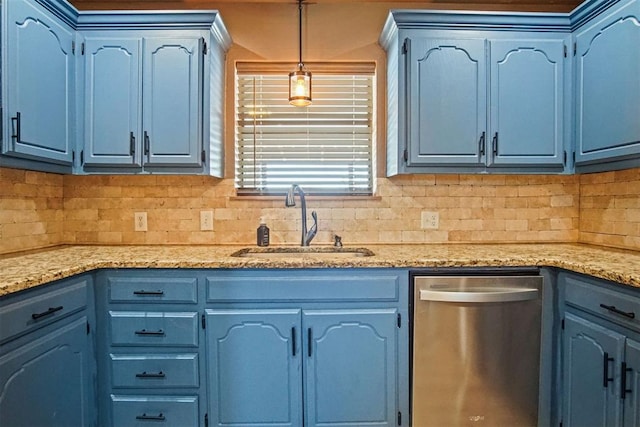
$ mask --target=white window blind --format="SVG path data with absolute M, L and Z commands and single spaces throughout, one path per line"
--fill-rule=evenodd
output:
M 317 67 L 306 65 L 313 72 L 312 85 L 313 104 L 307 107 L 295 107 L 288 104 L 288 71 L 275 72 L 271 70 L 260 72 L 257 64 L 245 65 L 237 64 L 235 172 L 235 182 L 238 194 L 282 194 L 294 183 L 300 185 L 309 194 L 371 195 L 373 190 L 373 174 L 372 167 L 374 131 L 374 64 L 331 65 L 326 72 L 316 71 Z

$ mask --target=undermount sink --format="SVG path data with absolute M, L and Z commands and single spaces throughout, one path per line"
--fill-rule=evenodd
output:
M 253 247 L 239 250 L 230 255 L 233 257 L 258 258 L 332 258 L 367 257 L 375 254 L 368 249 L 364 248 L 319 247 L 283 247 L 277 248 L 271 247 L 267 248 L 259 247 Z

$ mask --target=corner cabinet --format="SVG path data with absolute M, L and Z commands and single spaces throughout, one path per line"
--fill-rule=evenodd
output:
M 590 172 L 640 166 L 640 71 L 640 0 L 626 0 L 619 3 L 587 21 L 582 23 L 575 32 L 576 90 L 576 171 Z
M 428 11 L 391 11 L 380 40 L 388 55 L 388 174 L 448 172 L 542 173 L 567 171 L 570 148 L 570 71 L 568 17 L 535 14 L 503 15 L 498 16 L 476 13 L 448 13 Z M 460 20 L 469 30 L 460 31 Z
M 221 155 L 223 110 L 224 56 L 231 42 L 218 15 L 214 12 L 157 14 L 137 12 L 129 16 L 126 24 L 120 15 L 95 17 L 88 16 L 80 24 L 82 59 L 80 67 L 83 71 L 81 87 L 84 123 L 80 162 L 81 170 L 88 173 L 200 173 L 222 176 L 222 159 Z
M 66 2 L 25 0 L 11 0 L 2 2 L 3 24 L 2 33 L 3 67 L 2 71 L 4 104 L 2 109 L 3 135 L 1 166 L 17 166 L 56 172 L 71 172 L 75 142 L 75 31 L 73 27 L 74 13 Z
M 559 273 L 559 288 L 564 292 L 562 343 L 562 382 L 563 398 L 562 425 L 570 427 L 596 426 L 633 427 L 640 425 L 640 320 L 640 293 L 607 282 L 571 273 Z
M 10 427 L 42 427 L 95 426 L 97 421 L 94 401 L 95 371 L 93 340 L 92 278 L 85 275 L 0 299 L 0 425 Z
M 209 398 L 209 420 L 213 426 L 241 425 L 270 426 L 387 426 L 408 425 L 408 364 L 407 271 L 371 270 L 320 271 L 298 270 L 276 271 L 219 271 L 207 278 L 207 297 L 206 322 Z

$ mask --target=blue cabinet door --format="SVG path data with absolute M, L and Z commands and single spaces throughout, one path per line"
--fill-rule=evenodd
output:
M 203 59 L 203 39 L 195 38 L 145 38 L 143 42 L 143 97 L 144 101 L 143 124 L 144 164 L 151 166 L 200 166 L 202 162 L 202 85 Z
M 622 421 L 622 406 L 618 397 L 619 379 L 619 370 L 624 356 L 625 336 L 577 316 L 567 313 L 565 319 L 565 327 L 563 340 L 564 398 L 564 408 L 563 425 L 570 427 L 606 426 L 620 426 Z
M 263 309 L 241 310 L 218 310 L 206 309 L 206 319 L 209 400 L 208 409 L 210 424 L 219 427 L 233 425 L 275 427 L 297 427 L 302 425 L 302 385 L 300 327 L 300 309 L 277 310 Z
M 0 356 L 0 425 L 10 427 L 48 427 L 89 426 L 94 403 L 90 400 L 89 349 L 87 330 L 87 318 L 83 316 L 68 324 L 54 328 L 50 328 L 50 332 Z
M 640 155 L 640 71 L 640 1 L 625 1 L 592 24 L 588 24 L 576 33 L 576 165 L 586 164 L 601 161 L 618 160 Z
M 408 102 L 408 147 L 407 166 L 447 165 L 484 166 L 484 157 L 481 147 L 486 137 L 486 76 L 485 39 L 442 40 L 427 38 L 411 38 L 407 40 Z
M 86 34 L 85 39 L 85 86 L 84 110 L 85 118 L 84 165 L 102 165 L 141 166 L 142 153 L 139 147 L 141 136 L 140 124 L 142 103 L 141 81 L 141 38 L 120 38 L 115 35 L 105 36 Z
M 624 427 L 635 427 L 640 425 L 640 343 L 627 338 L 625 350 L 625 365 L 621 371 L 621 375 L 625 376 L 624 383 L 621 387 L 621 392 L 624 385 L 625 392 L 623 401 L 624 409 Z
M 305 427 L 323 426 L 396 426 L 397 407 L 397 309 L 372 309 L 368 310 L 317 310 L 303 312 L 303 329 L 305 333 Z
M 74 31 L 66 24 L 56 18 L 37 3 L 26 0 L 12 0 L 8 2 L 7 33 L 7 75 L 2 77 L 7 79 L 7 104 L 9 123 L 8 142 L 3 148 L 3 153 L 30 159 L 67 165 L 72 164 L 73 146 L 72 114 L 74 110 L 74 62 L 73 51 Z
M 491 68 L 490 73 L 491 124 L 487 140 L 490 153 L 488 157 L 488 166 L 520 165 L 527 166 L 543 165 L 564 166 L 564 105 L 565 75 L 564 40 L 546 40 L 524 39 L 522 40 L 491 40 L 490 45 Z

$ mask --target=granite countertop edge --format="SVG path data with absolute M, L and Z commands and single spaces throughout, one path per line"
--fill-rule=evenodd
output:
M 0 297 L 86 272 L 106 268 L 286 268 L 431 268 L 462 267 L 555 267 L 640 288 L 640 251 L 623 250 L 584 244 L 563 243 L 551 244 L 431 244 L 363 245 L 373 251 L 374 255 L 367 257 L 325 257 L 317 258 L 303 257 L 251 258 L 234 257 L 230 254 L 248 246 L 192 246 L 188 245 L 104 246 L 88 246 L 76 245 L 56 247 L 34 252 L 3 256 L 0 260 Z

